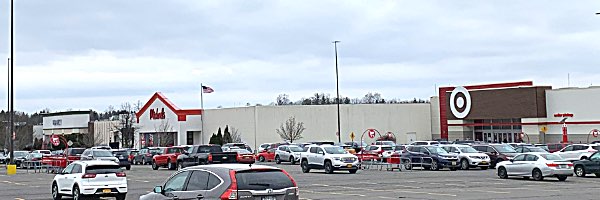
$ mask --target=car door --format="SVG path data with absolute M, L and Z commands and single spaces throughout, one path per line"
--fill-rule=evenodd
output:
M 177 192 L 177 196 L 179 200 L 207 199 L 213 199 L 219 197 L 211 197 L 207 196 L 208 185 L 209 181 L 209 172 L 202 170 L 192 170 L 187 182 L 184 186 L 183 191 Z
M 316 164 L 316 159 L 318 158 L 316 158 L 319 147 L 310 147 L 309 152 L 307 158 L 308 156 L 308 163 L 312 165 Z
M 526 154 L 520 154 L 514 158 L 512 162 L 510 162 L 505 165 L 504 166 L 507 171 L 507 174 L 510 175 L 522 175 L 524 171 L 525 160 Z
M 525 158 L 525 160 L 523 166 L 521 166 L 521 170 L 523 175 L 532 176 L 533 169 L 536 167 L 537 160 L 539 159 L 537 155 L 529 154 L 527 154 Z
M 588 173 L 600 173 L 600 151 L 599 153 L 595 153 L 589 158 L 589 162 L 583 162 L 587 164 L 586 165 L 585 168 Z
M 317 152 L 316 156 L 317 154 L 315 161 L 316 163 L 314 164 L 323 165 L 324 163 L 324 159 L 325 155 L 324 157 L 325 152 L 323 148 L 319 147 L 317 147 Z
M 60 191 L 71 191 L 72 186 L 74 182 L 74 180 L 72 177 L 71 172 L 72 172 L 75 165 L 78 165 L 76 164 L 70 164 L 61 172 L 62 173 L 56 176 L 58 176 L 57 183 Z
M 565 159 L 570 160 L 571 160 L 575 157 L 573 155 L 574 145 L 570 145 L 566 147 L 561 150 L 559 154 L 560 155 Z

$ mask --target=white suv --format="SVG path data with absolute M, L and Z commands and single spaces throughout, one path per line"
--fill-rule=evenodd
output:
M 283 146 L 279 146 L 275 153 L 275 161 L 278 165 L 279 164 L 283 161 L 285 162 L 289 162 L 293 165 L 300 161 L 301 155 L 301 151 L 302 153 L 303 149 L 297 146 L 293 145 L 281 145 Z
M 600 145 L 598 144 L 575 144 L 564 147 L 562 150 L 553 153 L 559 155 L 566 160 L 572 161 L 579 160 L 584 160 L 588 158 L 594 153 L 600 150 Z
M 332 173 L 336 170 L 347 170 L 352 174 L 356 173 L 359 168 L 359 164 L 358 157 L 349 153 L 341 147 L 337 146 L 327 145 L 317 146 L 319 145 L 310 145 L 308 150 L 306 153 L 302 154 L 301 163 L 302 172 L 307 173 L 312 169 L 325 169 L 325 173 Z
M 490 157 L 483 153 L 481 153 L 470 146 L 466 145 L 460 145 L 454 144 L 452 145 L 440 145 L 443 149 L 450 153 L 457 153 L 459 157 L 460 167 L 463 170 L 467 170 L 472 167 L 480 167 L 483 171 L 489 168 L 491 161 Z
M 88 197 L 116 197 L 117 200 L 125 200 L 127 192 L 127 182 L 126 175 L 115 162 L 95 160 L 93 161 L 77 161 L 70 164 L 59 174 L 54 177 L 52 184 L 52 196 L 54 200 L 62 199 L 62 196 L 71 196 L 75 200 L 79 200 Z

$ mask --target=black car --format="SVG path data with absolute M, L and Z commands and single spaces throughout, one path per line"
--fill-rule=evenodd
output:
M 145 148 L 141 149 L 135 157 L 134 156 L 133 163 L 135 165 L 140 164 L 144 165 L 151 164 L 153 156 L 156 155 L 160 154 L 162 152 L 160 148 L 156 147 L 152 147 L 148 148 Z
M 237 152 L 223 152 L 221 146 L 209 144 L 210 145 L 194 145 L 183 154 L 182 154 L 177 157 L 177 167 L 182 168 L 192 166 L 208 164 L 227 163 L 237 163 Z
M 453 171 L 457 170 L 459 168 L 458 155 L 451 153 L 446 152 L 445 150 L 438 146 L 425 145 L 421 146 L 414 146 L 408 147 L 405 153 L 401 154 L 401 159 L 406 169 L 411 169 L 416 166 L 422 167 L 428 170 L 432 170 L 436 171 L 446 167 Z
M 490 157 L 491 163 L 490 167 L 495 168 L 496 164 L 503 161 L 507 161 L 514 158 L 518 153 L 517 153 L 511 145 L 505 144 L 482 144 L 480 145 L 472 145 L 473 148 L 480 152 L 484 153 Z
M 580 160 L 576 161 L 573 162 L 575 171 L 575 175 L 579 177 L 582 177 L 588 174 L 595 174 L 596 177 L 600 177 L 600 153 L 598 152 L 597 152 L 593 154 L 588 158 L 584 160 Z
M 119 165 L 120 167 L 124 167 L 128 170 L 132 169 L 131 168 L 131 164 L 129 160 L 129 154 L 127 150 L 113 150 L 112 153 L 115 157 L 119 159 Z

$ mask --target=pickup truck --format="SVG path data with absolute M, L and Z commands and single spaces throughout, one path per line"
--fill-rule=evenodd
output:
M 200 165 L 222 163 L 237 163 L 237 152 L 223 152 L 221 146 L 217 145 L 195 145 L 190 148 L 191 150 L 182 154 L 177 157 L 177 167 L 181 169 L 186 167 Z
M 159 154 L 158 155 L 154 155 L 152 159 L 152 169 L 154 170 L 158 170 L 160 166 L 161 167 L 166 167 L 170 170 L 172 170 L 176 169 L 177 159 L 179 155 L 180 155 L 185 152 L 184 151 L 182 147 L 169 147 L 162 149 L 163 151 Z

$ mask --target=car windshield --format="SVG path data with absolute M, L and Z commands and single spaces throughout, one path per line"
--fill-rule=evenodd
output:
M 598 150 L 600 151 L 600 146 L 592 146 L 593 149 Z
M 78 149 L 71 149 L 69 150 L 71 155 L 81 155 L 85 150 L 86 149 L 82 149 L 76 148 Z
M 543 157 L 545 159 L 550 161 L 559 160 L 564 160 L 561 156 L 553 154 L 539 154 L 539 156 Z
M 152 153 L 161 153 L 161 149 L 149 149 L 149 152 Z
M 499 153 L 516 153 L 515 149 L 512 146 L 508 145 L 494 145 L 494 146 Z
M 443 148 L 435 146 L 428 146 L 430 147 L 425 147 L 433 154 L 447 154 L 447 153 Z
M 222 149 L 218 146 L 200 146 L 197 153 L 205 153 L 218 152 L 222 152 Z
M 397 151 L 402 150 L 405 148 L 402 146 L 395 146 L 395 150 Z
M 122 169 L 117 165 L 91 165 L 93 166 L 88 166 L 86 169 L 86 173 L 95 174 L 110 174 L 115 173 L 122 172 Z
M 15 152 L 17 151 L 13 152 L 14 156 L 17 157 L 23 157 L 27 156 L 28 153 L 26 152 Z
M 265 190 L 269 189 L 278 190 L 294 187 L 294 184 L 290 178 L 284 173 L 280 170 L 262 170 L 258 171 L 246 171 L 236 172 L 235 176 L 237 183 L 237 190 Z
M 345 154 L 347 153 L 343 148 L 339 147 L 324 147 L 325 152 L 329 154 Z
M 48 150 L 38 150 L 39 153 L 46 154 L 50 154 L 52 153 Z
M 118 155 L 127 155 L 127 152 L 125 151 L 113 151 L 113 155 L 117 156 Z
M 42 157 L 42 153 L 31 153 L 31 157 L 36 158 L 41 158 Z
M 303 149 L 297 146 L 291 146 L 289 147 L 290 151 L 295 152 L 302 152 L 303 150 Z
M 461 152 L 466 153 L 478 153 L 478 151 L 471 147 L 458 147 L 458 150 L 459 148 Z
M 393 151 L 394 149 L 394 148 L 390 146 L 388 146 L 380 148 L 384 151 Z
M 96 157 L 114 157 L 109 151 L 105 150 L 95 150 L 97 151 L 93 151 L 93 156 Z
M 251 152 L 245 149 L 232 149 L 233 152 L 237 152 L 239 154 L 251 154 Z
M 547 151 L 541 148 L 537 147 L 531 147 L 528 149 L 532 152 L 547 152 Z

